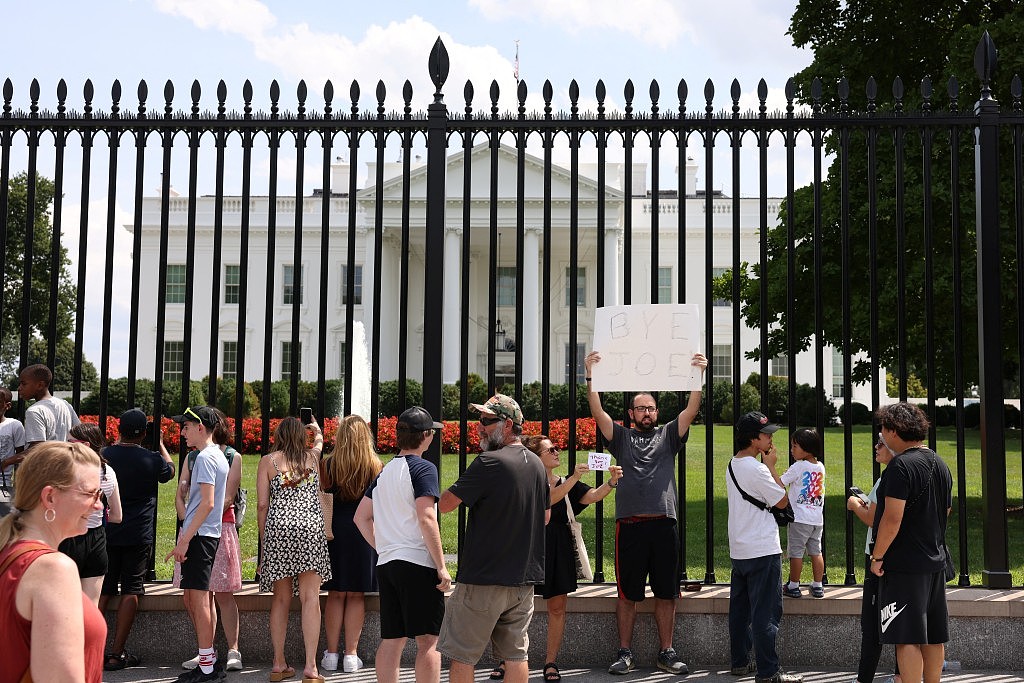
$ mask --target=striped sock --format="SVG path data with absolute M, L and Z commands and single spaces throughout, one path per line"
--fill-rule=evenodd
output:
M 202 673 L 209 674 L 213 671 L 213 667 L 216 660 L 216 654 L 215 649 L 211 647 L 212 648 L 199 648 L 199 655 L 200 659 L 199 664 Z

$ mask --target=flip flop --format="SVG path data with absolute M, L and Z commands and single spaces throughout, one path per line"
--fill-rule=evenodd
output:
M 269 680 L 274 683 L 288 679 L 295 675 L 295 669 L 290 666 L 279 672 L 275 672 L 271 671 L 269 675 Z
M 494 668 L 491 672 L 489 676 L 489 680 L 503 680 L 505 674 L 504 665 L 504 660 L 502 660 Z
M 561 676 L 558 667 L 554 662 L 550 662 L 545 664 L 542 671 L 544 680 L 547 681 L 561 681 Z
M 315 677 L 303 677 L 302 683 L 320 683 L 326 680 L 323 675 L 319 675 Z

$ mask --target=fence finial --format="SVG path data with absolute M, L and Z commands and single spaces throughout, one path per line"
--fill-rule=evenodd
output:
M 443 100 L 441 89 L 449 74 L 449 57 L 446 49 L 439 35 L 432 48 L 428 62 L 428 68 L 430 76 L 436 90 L 434 95 L 435 103 L 441 103 Z
M 989 33 L 985 30 L 976 49 L 974 63 L 976 72 L 982 85 L 980 100 L 993 99 L 990 84 L 996 68 L 998 53 Z

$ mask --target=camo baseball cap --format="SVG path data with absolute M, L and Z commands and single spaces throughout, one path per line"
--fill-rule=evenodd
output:
M 509 396 L 498 393 L 493 396 L 484 404 L 470 404 L 470 408 L 484 414 L 510 419 L 517 425 L 522 425 L 524 420 L 523 414 L 517 402 Z

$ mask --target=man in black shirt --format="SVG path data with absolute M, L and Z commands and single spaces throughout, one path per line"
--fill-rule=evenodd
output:
M 155 520 L 159 485 L 174 478 L 175 467 L 161 439 L 158 453 L 141 446 L 146 433 L 148 418 L 142 410 L 135 408 L 122 413 L 119 422 L 120 441 L 103 449 L 103 455 L 117 475 L 123 512 L 122 523 L 107 525 L 107 544 L 109 568 L 103 584 L 100 609 L 105 610 L 109 597 L 118 594 L 119 582 L 121 597 L 118 608 L 113 640 L 104 669 L 114 670 L 138 663 L 138 658 L 125 652 L 124 648 L 138 608 L 139 595 L 144 594 L 144 580 L 155 541 Z
M 902 402 L 882 407 L 878 412 L 883 443 L 897 455 L 885 472 L 879 485 L 873 535 L 875 540 L 871 556 L 871 572 L 880 577 L 878 602 L 881 643 L 896 645 L 899 670 L 905 681 L 939 682 L 944 656 L 944 644 L 949 638 L 944 574 L 946 521 L 951 507 L 952 476 L 946 463 L 923 444 L 928 432 L 928 419 L 917 405 Z

